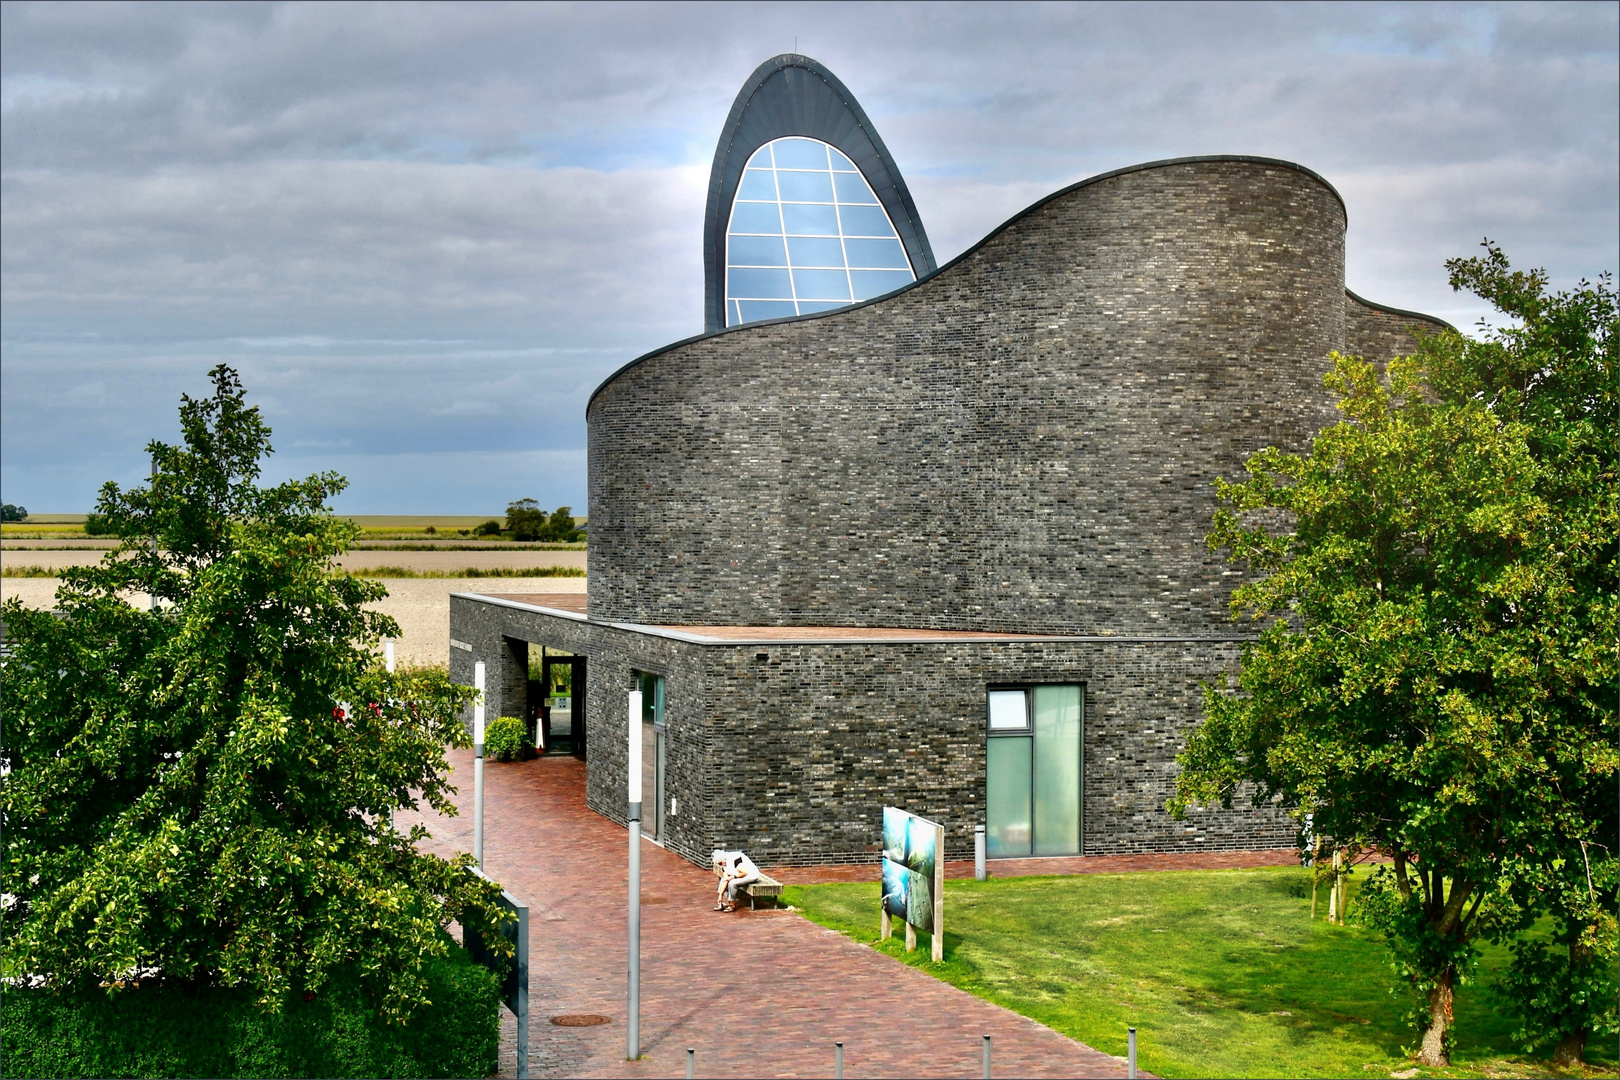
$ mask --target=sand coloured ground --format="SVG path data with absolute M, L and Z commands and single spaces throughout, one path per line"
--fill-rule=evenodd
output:
M 469 568 L 482 569 L 551 567 L 555 566 L 584 569 L 586 565 L 586 551 L 530 551 L 518 550 L 452 551 L 412 551 L 360 550 L 339 557 L 339 564 L 346 569 L 355 570 L 381 566 L 401 567 L 413 571 L 448 571 Z M 33 550 L 8 547 L 0 550 L 0 566 L 22 567 L 31 566 L 59 567 L 89 565 L 99 562 L 106 552 L 102 550 Z
M 449 643 L 448 598 L 452 592 L 495 593 L 585 593 L 586 578 L 478 578 L 474 579 L 392 579 L 384 582 L 391 595 L 374 607 L 394 617 L 402 631 L 395 655 L 401 663 L 444 665 L 448 662 Z M 18 597 L 26 607 L 47 608 L 53 606 L 58 580 L 53 578 L 0 579 L 0 598 Z M 476 553 L 393 553 L 389 555 L 425 554 L 440 561 Z M 549 552 L 545 555 L 580 555 L 584 552 Z M 145 604 L 144 595 L 131 598 L 136 604 Z

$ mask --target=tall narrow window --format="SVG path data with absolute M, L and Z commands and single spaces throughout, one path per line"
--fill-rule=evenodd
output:
M 1029 687 L 992 689 L 988 692 L 986 762 L 986 825 L 987 855 L 996 858 L 1042 855 L 1076 855 L 1081 853 L 1083 688 L 1077 685 L 1042 685 Z
M 760 147 L 749 159 L 737 191 L 727 231 L 726 325 L 823 311 L 874 297 L 911 283 L 917 278 L 893 225 L 865 177 L 847 156 L 828 144 L 813 139 L 796 137 L 777 139 Z

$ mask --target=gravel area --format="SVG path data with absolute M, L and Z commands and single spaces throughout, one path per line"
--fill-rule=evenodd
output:
M 477 579 L 396 579 L 386 581 L 390 596 L 374 606 L 392 616 L 400 625 L 401 633 L 395 657 L 403 663 L 446 665 L 449 651 L 448 598 L 453 591 L 487 594 L 520 593 L 585 593 L 586 578 L 481 578 Z M 18 597 L 26 606 L 38 608 L 52 607 L 58 579 L 41 578 L 33 579 L 0 579 L 0 598 Z M 143 595 L 133 599 L 134 603 L 145 603 Z M 563 552 L 546 555 L 584 554 Z

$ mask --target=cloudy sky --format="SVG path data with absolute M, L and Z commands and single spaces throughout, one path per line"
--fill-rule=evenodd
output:
M 178 394 L 203 392 L 213 363 L 236 365 L 275 430 L 275 477 L 336 467 L 354 482 L 337 506 L 351 513 L 496 513 L 518 496 L 584 509 L 585 400 L 603 377 L 639 353 L 701 330 L 704 186 L 720 127 L 743 79 L 766 57 L 796 49 L 829 65 L 861 101 L 901 166 L 942 264 L 1039 196 L 1096 172 L 1168 156 L 1235 152 L 1292 159 L 1323 173 L 1349 204 L 1348 285 L 1366 297 L 1471 325 L 1484 311 L 1447 288 L 1442 262 L 1492 237 L 1521 265 L 1545 265 L 1560 286 L 1616 268 L 1620 171 L 1616 4 L 889 5 L 5 4 L 0 20 L 0 481 L 4 499 L 38 512 L 85 512 L 103 479 L 139 480 L 147 438 L 175 438 Z

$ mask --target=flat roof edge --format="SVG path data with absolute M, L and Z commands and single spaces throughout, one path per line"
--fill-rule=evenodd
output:
M 1085 643 L 1169 644 L 1186 643 L 1217 644 L 1253 641 L 1253 636 L 1201 636 L 1087 635 L 1024 633 L 993 631 L 908 631 L 901 635 L 884 637 L 846 636 L 808 638 L 763 635 L 743 638 L 720 637 L 655 625 L 590 619 L 586 614 L 507 599 L 496 595 L 460 592 L 448 594 L 455 598 L 548 615 L 612 629 L 704 646 L 737 647 L 768 645 L 816 645 L 952 644 Z M 906 628 L 881 627 L 868 629 L 901 630 Z M 805 627 L 783 627 L 784 631 Z
M 453 592 L 448 595 L 454 599 L 461 599 L 529 611 L 538 612 L 579 622 L 590 622 L 587 614 L 511 600 L 502 597 L 488 594 Z

